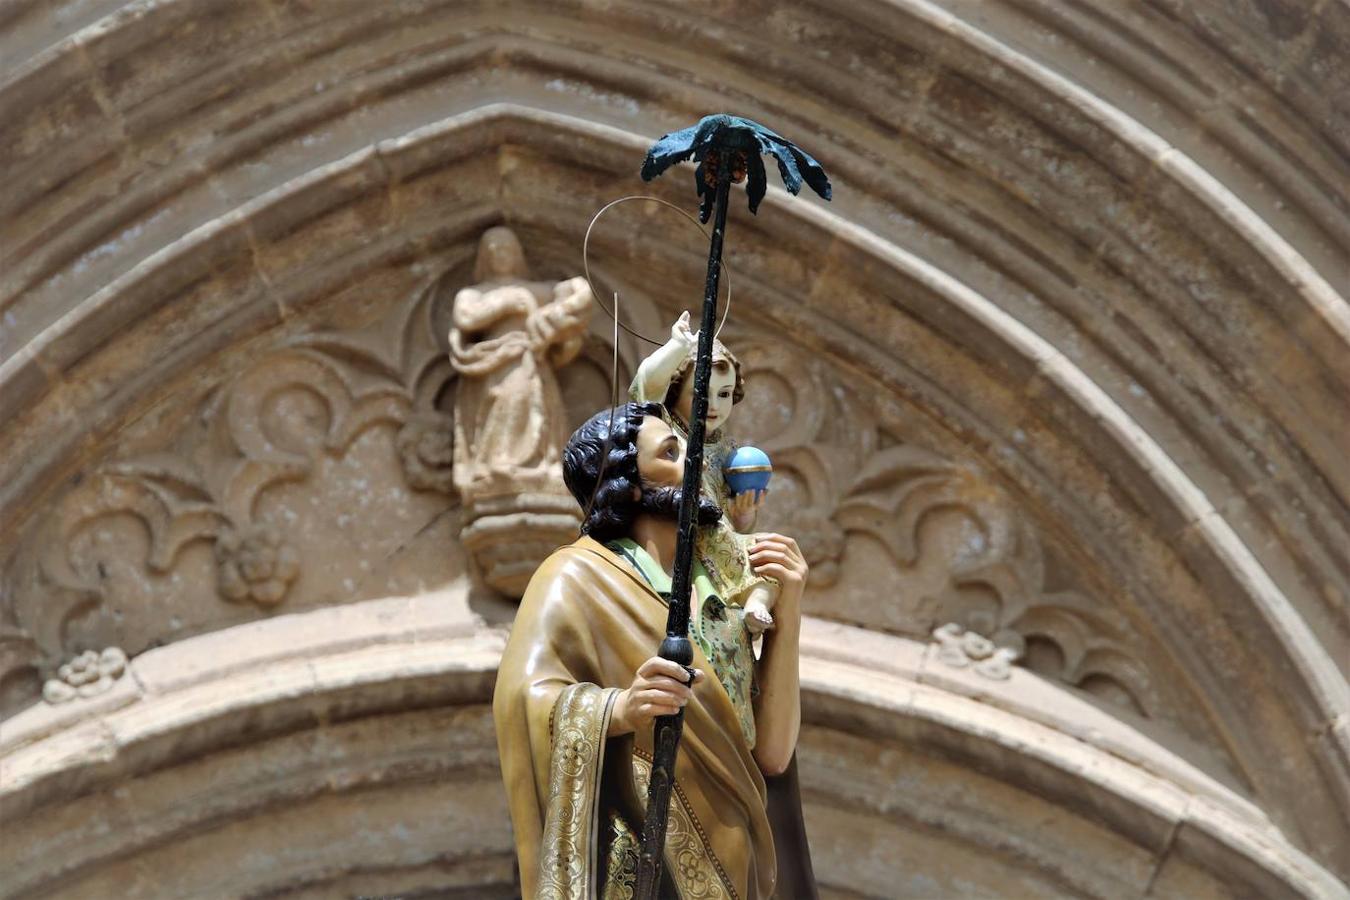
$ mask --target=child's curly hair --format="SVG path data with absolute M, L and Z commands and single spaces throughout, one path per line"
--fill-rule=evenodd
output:
M 714 370 L 720 361 L 724 360 L 731 365 L 735 376 L 732 397 L 733 406 L 743 399 L 745 391 L 741 365 L 735 356 L 720 340 L 714 339 L 714 344 L 712 357 Z M 667 410 L 673 411 L 677 403 L 685 380 L 693 376 L 696 351 L 691 351 L 673 375 L 663 403 Z

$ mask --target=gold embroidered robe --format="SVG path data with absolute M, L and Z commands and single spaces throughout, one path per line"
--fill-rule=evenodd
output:
M 494 716 L 525 898 L 626 896 L 636 834 L 640 833 L 652 748 L 650 731 L 606 739 L 614 695 L 631 683 L 638 666 L 653 655 L 665 631 L 667 606 L 626 561 L 587 536 L 551 555 L 539 568 L 525 593 L 499 670 L 494 699 Z M 675 775 L 664 869 L 683 898 L 728 897 L 744 900 L 774 896 L 780 853 L 791 854 L 785 868 L 809 870 L 794 777 L 790 799 L 770 822 L 768 786 L 752 756 L 727 691 L 714 676 L 700 681 L 688 706 Z M 695 645 L 694 666 L 712 675 L 712 666 Z

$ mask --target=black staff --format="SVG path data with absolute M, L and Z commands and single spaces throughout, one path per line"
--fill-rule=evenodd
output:
M 692 158 L 698 163 L 695 175 L 702 222 L 714 214 L 695 367 L 686 459 L 666 635 L 657 653 L 689 669 L 694 654 L 687 635 L 691 609 L 691 575 L 695 534 L 694 505 L 701 490 L 706 412 L 723 242 L 730 185 L 746 179 L 750 213 L 755 213 L 767 187 L 762 154 L 774 155 L 786 189 L 796 196 L 804 181 L 826 201 L 832 196 L 829 181 L 819 163 L 792 143 L 751 120 L 723 114 L 703 118 L 696 126 L 665 135 L 650 148 L 640 174 L 650 181 L 674 164 Z M 654 756 L 637 873 L 637 900 L 656 900 L 675 762 L 683 725 L 683 710 L 674 715 L 657 717 L 654 728 Z

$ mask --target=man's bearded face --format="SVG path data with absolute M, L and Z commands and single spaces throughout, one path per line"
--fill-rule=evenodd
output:
M 677 519 L 681 501 L 685 454 L 685 444 L 662 419 L 649 415 L 643 421 L 637 440 L 638 468 L 642 483 L 642 495 L 639 502 L 642 511 L 659 517 Z M 708 498 L 700 496 L 697 504 L 696 519 L 701 526 L 716 523 L 722 514 L 720 508 Z

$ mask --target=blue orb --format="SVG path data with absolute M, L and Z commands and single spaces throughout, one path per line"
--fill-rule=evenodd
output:
M 725 477 L 732 494 L 736 495 L 748 491 L 759 491 L 766 488 L 772 475 L 772 464 L 767 454 L 755 447 L 744 446 L 737 449 L 726 463 L 724 470 Z

